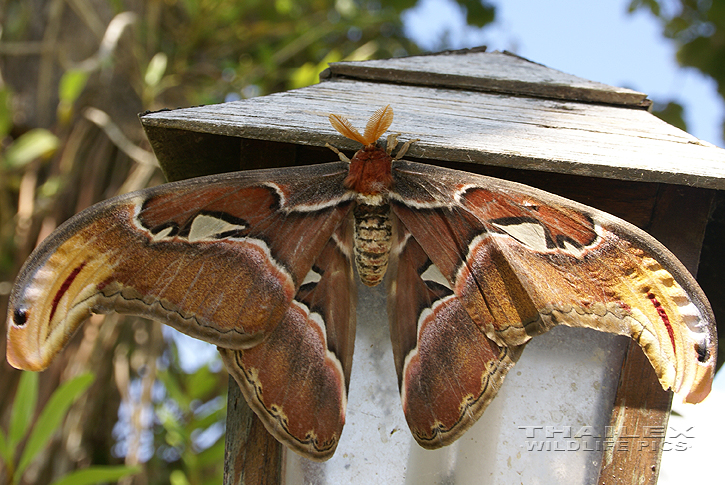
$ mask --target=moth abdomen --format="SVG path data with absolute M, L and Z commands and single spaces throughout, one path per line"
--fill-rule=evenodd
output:
M 390 215 L 390 205 L 386 202 L 378 205 L 358 204 L 354 210 L 354 253 L 356 265 L 361 281 L 368 286 L 375 286 L 381 282 L 385 274 L 388 264 L 389 256 L 392 244 L 392 223 Z

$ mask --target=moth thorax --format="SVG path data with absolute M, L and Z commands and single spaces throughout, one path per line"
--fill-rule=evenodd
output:
M 390 216 L 390 205 L 385 201 L 378 204 L 372 204 L 358 203 L 354 210 L 355 223 L 354 228 L 354 252 L 356 265 L 361 281 L 368 286 L 374 286 L 380 283 L 385 275 L 392 243 L 392 224 Z

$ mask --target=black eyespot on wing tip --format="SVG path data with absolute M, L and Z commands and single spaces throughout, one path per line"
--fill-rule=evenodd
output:
M 12 317 L 14 325 L 19 327 L 23 327 L 27 323 L 28 317 L 28 313 L 26 309 L 16 308 L 13 312 Z
M 705 345 L 701 345 L 695 344 L 695 350 L 698 356 L 698 361 L 702 363 L 704 363 L 708 360 L 709 356 L 710 353 L 708 349 Z

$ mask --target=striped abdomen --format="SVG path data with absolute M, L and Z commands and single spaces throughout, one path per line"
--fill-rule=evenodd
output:
M 386 271 L 392 242 L 392 224 L 390 216 L 390 205 L 386 201 L 374 205 L 359 203 L 354 210 L 355 225 L 354 230 L 354 252 L 356 265 L 361 281 L 368 286 L 375 286 L 381 282 Z

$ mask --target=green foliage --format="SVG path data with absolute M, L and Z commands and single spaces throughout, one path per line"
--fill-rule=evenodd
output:
M 0 161 L 0 173 L 7 170 L 19 168 L 40 157 L 47 157 L 54 153 L 59 145 L 59 140 L 54 134 L 47 130 L 42 128 L 35 128 L 25 133 L 16 139 L 4 152 Z
M 289 88 L 292 89 L 304 87 L 318 82 L 320 72 L 327 68 L 328 64 L 340 61 L 341 59 L 341 55 L 338 50 L 333 50 L 328 53 L 329 54 L 318 63 L 307 62 L 293 71 L 289 83 Z
M 655 103 L 652 112 L 654 114 L 661 119 L 670 124 L 687 132 L 687 126 L 683 115 L 684 113 L 684 109 L 682 105 L 673 101 L 671 101 L 665 104 Z
M 466 9 L 467 13 L 466 20 L 467 24 L 478 27 L 482 27 L 487 24 L 493 22 L 495 13 L 495 9 L 493 5 L 489 5 L 488 2 L 480 0 L 462 0 L 458 2 Z
M 223 429 L 226 413 L 226 378 L 223 372 L 213 371 L 208 364 L 191 373 L 186 373 L 177 369 L 178 359 L 172 344 L 171 365 L 158 374 L 158 379 L 165 387 L 166 397 L 155 405 L 155 412 L 159 423 L 156 430 L 157 442 L 157 455 L 167 462 L 170 469 L 168 480 L 172 485 L 210 485 L 222 482 L 224 451 Z
M 152 58 L 147 67 L 144 79 L 147 86 L 158 86 L 166 70 L 168 62 L 167 56 L 163 53 L 157 53 Z
M 168 58 L 167 76 L 174 76 L 174 82 L 168 85 L 182 91 L 191 104 L 223 101 L 231 92 L 243 97 L 251 94 L 264 94 L 284 90 L 290 85 L 299 86 L 301 78 L 316 83 L 318 77 L 296 71 L 318 65 L 335 50 L 343 60 L 361 46 L 375 40 L 376 47 L 369 57 L 390 57 L 414 51 L 417 47 L 402 36 L 400 17 L 402 11 L 415 5 L 411 0 L 380 3 L 349 0 L 277 0 L 272 2 L 224 0 L 212 2 L 186 0 L 163 12 L 166 27 L 153 33 L 159 40 L 158 47 Z M 476 0 L 467 0 L 471 17 L 480 18 L 481 4 Z
M 68 70 L 62 75 L 59 85 L 59 96 L 60 100 L 71 104 L 75 102 L 85 87 L 89 76 L 88 72 L 81 70 Z
M 82 70 L 71 69 L 65 72 L 60 79 L 58 92 L 59 96 L 59 102 L 57 112 L 58 121 L 64 124 L 70 122 L 73 112 L 73 106 L 87 84 L 89 73 Z
M 88 106 L 103 110 L 113 128 L 119 128 L 138 149 L 146 149 L 136 115 L 139 111 L 212 103 L 270 93 L 317 83 L 319 74 L 332 61 L 395 57 L 418 52 L 418 47 L 403 36 L 401 13 L 417 4 L 417 0 L 370 1 L 366 0 L 176 0 L 149 2 L 98 1 L 89 3 L 83 15 L 62 1 L 40 17 L 34 2 L 8 0 L 2 20 L 3 43 L 35 46 L 40 38 L 54 49 L 40 57 L 53 69 L 40 83 L 36 55 L 24 57 L 7 54 L 2 78 L 13 90 L 0 85 L 0 272 L 0 285 L 7 285 L 23 259 L 34 245 L 42 224 L 63 221 L 72 209 L 112 194 L 134 177 L 131 168 L 139 168 L 108 145 L 120 142 L 101 135 L 82 118 Z M 191 373 L 183 372 L 175 357 L 156 377 L 166 396 L 144 405 L 155 411 L 153 454 L 142 467 L 146 482 L 194 485 L 221 483 L 224 445 L 226 374 L 206 366 Z M 32 426 L 38 392 L 35 374 L 23 375 L 7 433 L 0 430 L 0 455 L 15 484 L 48 443 L 70 405 L 91 381 L 79 380 L 58 389 Z M 137 469 L 94 467 L 74 472 L 56 481 L 56 485 L 114 480 Z M 100 46 L 101 31 L 113 15 L 121 15 L 133 8 L 135 22 L 113 46 Z M 493 8 L 480 0 L 455 0 L 466 9 L 468 22 L 479 27 L 493 19 Z M 15 113 L 22 126 L 13 125 L 13 91 L 19 100 L 49 99 L 24 113 Z M 110 463 L 110 451 L 95 450 L 94 463 Z M 20 186 L 24 186 L 25 213 L 19 218 Z M 91 400 L 108 398 L 100 394 L 84 400 L 88 409 L 94 409 Z M 130 381 L 138 380 L 138 367 L 131 368 Z M 97 362 L 114 362 L 109 346 L 109 355 Z M 86 47 L 99 39 L 96 53 Z M 21 455 L 15 450 L 25 442 Z M 80 31 L 68 32 L 70 24 Z
M 725 0 L 680 0 L 666 2 L 662 0 L 632 0 L 629 7 L 630 11 L 634 11 L 638 9 L 646 9 L 659 19 L 663 27 L 663 33 L 666 37 L 674 40 L 678 46 L 677 59 L 681 66 L 695 68 L 704 74 L 711 77 L 717 82 L 719 94 L 725 98 Z
M 55 391 L 41 412 L 29 436 L 16 471 L 20 477 L 34 457 L 46 446 L 61 423 L 71 405 L 90 385 L 94 378 L 92 374 L 87 373 L 65 382 Z M 16 398 L 16 406 L 25 406 L 24 401 L 20 401 Z M 34 383 L 37 389 L 37 376 Z M 23 372 L 26 376 L 29 372 Z M 32 409 L 35 409 L 35 401 Z
M 6 87 L 0 87 L 0 140 L 8 134 L 12 125 L 12 113 L 10 105 L 12 94 Z
M 38 375 L 34 373 L 25 372 L 21 377 L 18 387 L 13 407 L 12 407 L 8 438 L 8 449 L 14 451 L 18 444 L 26 434 L 31 422 L 37 401 L 38 385 Z M 4 456 L 9 462 L 13 456 Z
M 139 473 L 141 470 L 139 466 L 128 467 L 126 466 L 94 466 L 84 469 L 76 470 L 53 482 L 52 485 L 88 485 L 111 482 L 115 482 L 124 477 L 133 474 Z
M 649 9 L 653 15 L 658 16 L 662 15 L 661 14 L 660 6 L 657 0 L 631 0 L 630 4 L 628 8 L 629 13 L 632 13 L 639 9 Z
M 22 372 L 11 411 L 11 420 L 7 437 L 0 428 L 0 457 L 4 463 L 9 485 L 18 483 L 26 470 L 36 456 L 49 444 L 71 405 L 83 394 L 93 381 L 94 376 L 88 373 L 77 376 L 58 387 L 40 413 L 31 430 L 31 425 L 37 401 L 38 389 L 38 374 L 31 372 Z M 66 485 L 73 483 L 81 485 L 99 483 L 120 478 L 139 470 L 126 467 L 93 467 L 88 469 L 72 472 L 54 483 Z M 17 452 L 22 441 L 26 441 L 18 461 Z

